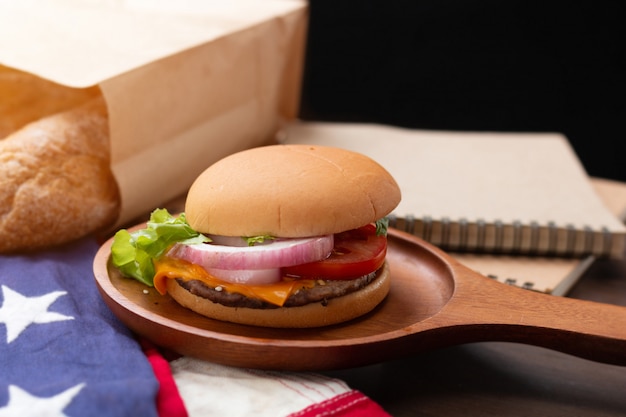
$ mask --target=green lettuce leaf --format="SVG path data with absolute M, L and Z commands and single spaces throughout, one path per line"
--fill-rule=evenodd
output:
M 179 242 L 192 244 L 197 243 L 210 242 L 209 238 L 193 230 L 188 224 L 184 213 L 177 217 L 172 216 L 166 209 L 156 209 L 151 214 L 150 219 L 147 223 L 146 228 L 130 232 L 125 229 L 119 230 L 115 235 L 111 250 L 113 263 L 124 276 L 134 278 L 149 286 L 153 286 L 153 280 L 155 272 L 153 259 L 157 259 L 173 244 Z
M 389 223 L 389 221 L 388 217 L 383 217 L 375 222 L 376 230 L 376 235 L 379 236 L 386 236 Z
M 247 243 L 248 246 L 253 246 L 256 244 L 261 244 L 268 240 L 273 240 L 276 238 L 275 237 L 268 235 L 260 235 L 258 236 L 246 237 L 242 237 Z

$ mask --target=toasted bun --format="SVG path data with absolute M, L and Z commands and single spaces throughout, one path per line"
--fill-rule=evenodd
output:
M 356 228 L 375 221 L 390 213 L 400 201 L 400 189 L 390 174 L 380 165 L 364 155 L 343 149 L 308 145 L 273 145 L 246 150 L 229 156 L 212 165 L 199 176 L 189 190 L 185 210 L 188 222 L 194 229 L 203 233 L 231 236 L 246 236 L 269 235 L 279 237 L 300 237 L 330 234 Z
M 260 309 L 229 307 L 211 301 L 193 294 L 182 287 L 174 280 L 167 280 L 167 290 L 171 297 L 183 306 L 206 317 L 235 323 L 266 327 L 285 328 L 303 328 L 318 327 L 341 323 L 361 316 L 369 312 L 382 302 L 389 292 L 390 284 L 389 266 L 386 262 L 379 272 L 377 278 L 368 285 L 357 291 L 329 300 L 325 306 L 319 302 L 297 307 L 286 307 L 266 309 Z

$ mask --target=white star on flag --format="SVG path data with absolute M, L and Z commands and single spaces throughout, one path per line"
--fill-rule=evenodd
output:
M 54 312 L 47 311 L 51 304 L 59 297 L 67 293 L 64 291 L 55 291 L 39 296 L 27 297 L 3 285 L 2 288 L 4 302 L 0 308 L 0 323 L 6 324 L 7 343 L 11 343 L 14 340 L 29 326 L 34 323 L 39 324 L 68 320 L 72 320 L 73 317 Z
M 13 385 L 9 385 L 9 401 L 5 408 L 0 408 L 0 417 L 9 417 L 13 416 L 28 417 L 64 417 L 63 409 L 67 407 L 76 395 L 81 391 L 85 384 L 79 384 L 51 397 L 37 397 L 18 387 Z

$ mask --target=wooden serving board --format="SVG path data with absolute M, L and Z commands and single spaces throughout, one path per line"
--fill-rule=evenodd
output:
M 626 366 L 626 308 L 617 306 L 552 296 L 502 284 L 483 276 L 464 266 L 437 248 L 409 234 L 390 229 L 388 255 L 392 277 L 391 291 L 384 302 L 367 315 L 343 324 L 311 329 L 272 329 L 234 324 L 205 318 L 179 305 L 168 296 L 161 296 L 154 290 L 134 280 L 122 277 L 110 262 L 111 239 L 100 248 L 94 260 L 94 275 L 103 299 L 116 316 L 133 331 L 157 344 L 182 354 L 232 366 L 281 370 L 323 370 L 361 366 L 410 355 L 446 346 L 479 341 L 511 341 L 541 346 L 597 361 Z

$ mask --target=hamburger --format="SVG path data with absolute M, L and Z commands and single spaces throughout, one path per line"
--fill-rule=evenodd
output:
M 375 161 L 361 154 L 338 148 L 308 145 L 274 145 L 250 149 L 230 155 L 212 165 L 199 175 L 188 191 L 183 214 L 173 216 L 163 209 L 155 210 L 145 228 L 132 232 L 121 230 L 117 232 L 112 247 L 112 260 L 123 274 L 153 286 L 162 294 L 168 294 L 181 305 L 202 315 L 219 320 L 256 326 L 298 328 L 325 326 L 350 320 L 370 312 L 386 298 L 390 287 L 389 265 L 386 260 L 386 217 L 399 203 L 401 195 L 398 185 L 389 173 Z

